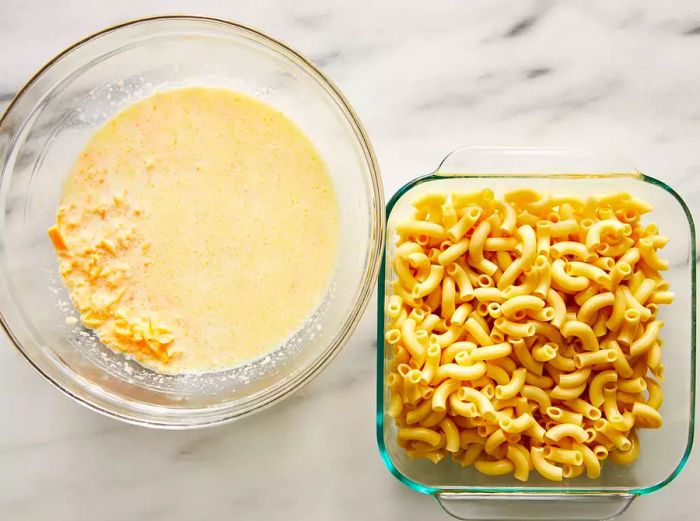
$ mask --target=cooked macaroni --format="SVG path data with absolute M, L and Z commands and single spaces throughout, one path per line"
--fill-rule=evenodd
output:
M 471 465 L 488 476 L 511 474 L 520 481 L 528 481 L 531 469 L 553 481 L 585 475 L 592 480 L 600 476 L 602 460 L 630 465 L 641 453 L 637 429 L 662 427 L 662 342 L 659 337 L 663 322 L 657 318 L 659 306 L 672 303 L 674 295 L 659 272 L 669 266 L 657 253 L 667 242 L 654 224 L 642 225 L 639 216 L 652 210 L 649 205 L 624 193 L 593 196 L 586 199 L 519 189 L 497 199 L 489 189 L 468 193 L 425 193 L 413 203 L 415 214 L 395 227 L 399 238 L 392 263 L 396 276 L 387 304 L 386 344 L 392 348 L 387 383 L 390 399 L 388 413 L 398 425 L 398 441 L 411 458 L 425 458 L 437 463 L 447 455 L 464 467 Z

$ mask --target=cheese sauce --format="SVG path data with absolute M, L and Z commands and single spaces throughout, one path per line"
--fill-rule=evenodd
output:
M 130 354 L 143 365 L 163 373 L 205 372 L 234 367 L 263 355 L 285 342 L 316 308 L 328 285 L 338 252 L 338 204 L 326 166 L 311 142 L 293 122 L 270 106 L 245 95 L 221 88 L 193 87 L 162 92 L 129 106 L 97 131 L 80 154 L 66 184 L 55 226 L 48 231 L 58 252 L 62 277 L 85 325 L 96 330 L 103 343 L 115 350 Z

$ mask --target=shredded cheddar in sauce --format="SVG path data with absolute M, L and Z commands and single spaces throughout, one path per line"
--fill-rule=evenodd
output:
M 162 92 L 129 106 L 99 129 L 81 152 L 68 179 L 54 225 L 47 231 L 60 260 L 60 273 L 85 326 L 96 331 L 104 345 L 131 356 L 144 365 L 162 373 L 206 372 L 234 367 L 270 352 L 297 330 L 318 305 L 328 285 L 338 250 L 338 203 L 324 162 L 310 140 L 284 114 L 257 100 L 223 88 L 191 87 Z

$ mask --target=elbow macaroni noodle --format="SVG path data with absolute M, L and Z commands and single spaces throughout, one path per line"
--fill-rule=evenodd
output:
M 600 476 L 602 460 L 609 459 L 616 464 L 631 464 L 640 453 L 638 428 L 661 428 L 663 366 L 658 307 L 674 300 L 668 284 L 658 273 L 669 266 L 656 252 L 667 243 L 655 224 L 641 225 L 640 216 L 652 210 L 648 204 L 625 193 L 579 198 L 524 189 L 508 192 L 498 200 L 489 188 L 470 193 L 426 193 L 413 203 L 415 214 L 395 227 L 399 237 L 392 265 L 396 275 L 386 306 L 390 322 L 385 329 L 385 340 L 392 353 L 387 381 L 390 398 L 388 413 L 398 425 L 398 441 L 410 458 L 424 458 L 438 464 L 447 454 L 456 462 L 489 475 L 511 474 L 520 481 L 528 481 L 531 469 L 553 482 L 586 474 L 591 480 Z

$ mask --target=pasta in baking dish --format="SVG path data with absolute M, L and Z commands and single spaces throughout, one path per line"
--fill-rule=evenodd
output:
M 653 210 L 649 204 L 624 192 L 583 198 L 519 188 L 497 199 L 491 189 L 469 192 L 426 192 L 413 201 L 413 214 L 395 226 L 398 239 L 392 263 L 395 275 L 386 304 L 389 320 L 384 337 L 391 350 L 387 383 L 390 396 L 389 413 L 398 426 L 398 442 L 411 458 L 425 458 L 437 463 L 449 454 L 455 462 L 489 475 L 511 474 L 518 480 L 527 481 L 532 470 L 552 481 L 581 476 L 598 478 L 605 458 L 617 464 L 630 464 L 640 455 L 638 429 L 661 427 L 663 365 L 661 331 L 664 323 L 657 319 L 658 306 L 674 301 L 668 284 L 659 273 L 669 266 L 657 253 L 668 242 L 653 223 L 644 225 L 640 216 Z

